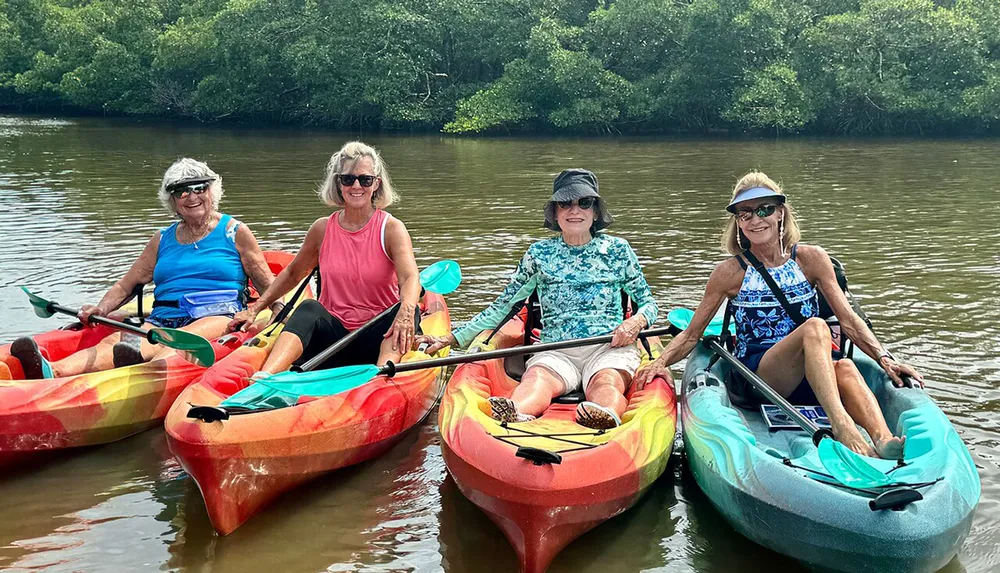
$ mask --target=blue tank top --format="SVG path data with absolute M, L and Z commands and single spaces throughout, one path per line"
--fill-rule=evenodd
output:
M 176 233 L 179 222 L 161 230 L 161 234 L 153 277 L 155 285 L 154 296 L 157 301 L 176 301 L 186 294 L 203 291 L 234 289 L 242 292 L 246 288 L 247 278 L 235 242 L 235 234 L 239 225 L 238 221 L 230 227 L 229 223 L 233 219 L 228 215 L 222 215 L 216 227 L 205 237 L 191 244 L 182 244 L 177 241 Z M 155 307 L 150 318 L 185 318 L 188 314 L 178 307 Z
M 740 290 L 732 301 L 736 332 L 735 356 L 740 359 L 765 351 L 791 333 L 797 326 L 794 320 L 789 316 L 757 270 L 750 265 L 746 271 Z M 808 281 L 795 259 L 797 245 L 793 245 L 789 260 L 780 267 L 766 269 L 786 296 L 791 306 L 796 307 L 804 318 L 818 317 L 819 309 L 817 291 Z

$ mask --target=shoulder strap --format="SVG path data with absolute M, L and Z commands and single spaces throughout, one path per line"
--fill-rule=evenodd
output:
M 748 249 L 743 252 L 743 256 L 749 261 L 761 276 L 785 311 L 788 315 L 797 325 L 801 325 L 806 321 L 799 310 L 791 305 L 783 291 L 776 283 L 762 263 Z
M 742 256 L 737 255 L 732 258 L 736 259 L 739 264 L 743 270 L 747 270 L 747 266 L 746 262 Z

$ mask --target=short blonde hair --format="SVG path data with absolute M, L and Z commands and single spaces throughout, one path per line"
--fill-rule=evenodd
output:
M 344 173 L 355 165 L 360 159 L 367 157 L 372 160 L 374 175 L 380 179 L 380 183 L 372 198 L 375 207 L 383 209 L 393 204 L 399 197 L 393 186 L 386 166 L 376 149 L 359 141 L 352 141 L 347 143 L 337 152 L 333 154 L 328 162 L 325 179 L 319 191 L 320 198 L 326 205 L 341 207 L 345 205 L 339 182 L 336 176 Z
M 723 229 L 721 239 L 721 245 L 724 251 L 732 255 L 740 254 L 751 245 L 738 226 L 736 216 L 730 216 Z M 736 184 L 732 193 L 731 200 L 736 198 L 740 192 L 757 187 L 765 187 L 781 195 L 785 195 L 780 186 L 763 172 L 753 171 L 741 177 Z M 784 230 L 781 239 L 781 245 L 783 251 L 800 240 L 800 231 L 794 210 L 787 200 L 779 208 L 784 210 L 783 226 Z
M 213 178 L 209 188 L 209 194 L 211 198 L 213 211 L 217 211 L 224 193 L 222 182 L 222 178 L 205 163 L 191 158 L 181 158 L 172 164 L 165 172 L 158 191 L 158 198 L 166 210 L 173 216 L 177 216 L 176 206 L 172 195 L 167 191 L 168 187 L 179 181 L 203 177 Z

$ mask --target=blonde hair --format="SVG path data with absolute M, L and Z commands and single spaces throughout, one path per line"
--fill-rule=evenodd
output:
M 721 245 L 723 250 L 732 255 L 738 255 L 751 245 L 749 241 L 739 229 L 736 216 L 731 216 L 727 220 L 722 232 Z M 785 195 L 780 186 L 763 172 L 753 171 L 746 174 L 739 179 L 733 190 L 731 200 L 736 198 L 743 191 L 757 187 L 765 187 L 781 195 Z M 801 236 L 794 210 L 787 201 L 778 207 L 784 211 L 783 222 L 784 231 L 781 237 L 781 243 L 782 251 L 799 241 Z
M 171 165 L 165 172 L 158 191 L 158 198 L 166 210 L 173 216 L 177 216 L 176 206 L 173 197 L 167 190 L 169 186 L 179 181 L 203 177 L 209 177 L 214 179 L 211 183 L 209 189 L 213 210 L 217 211 L 224 193 L 222 185 L 222 177 L 208 167 L 206 163 L 190 158 L 181 158 Z
M 328 205 L 341 207 L 345 204 L 337 176 L 352 168 L 360 159 L 367 157 L 372 161 L 374 174 L 381 181 L 371 199 L 375 207 L 383 209 L 393 204 L 399 197 L 392 185 L 386 166 L 376 149 L 359 141 L 352 141 L 347 143 L 337 152 L 333 154 L 328 162 L 325 179 L 318 193 L 322 201 Z

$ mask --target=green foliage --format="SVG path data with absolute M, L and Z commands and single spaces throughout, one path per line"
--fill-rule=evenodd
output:
M 466 0 L 0 0 L 0 108 L 72 109 L 82 113 L 141 114 L 220 120 L 378 127 L 385 129 L 442 129 L 450 133 L 531 130 L 595 133 L 627 131 L 728 131 L 826 133 L 985 133 L 1000 130 L 1000 2 L 993 0 Z

